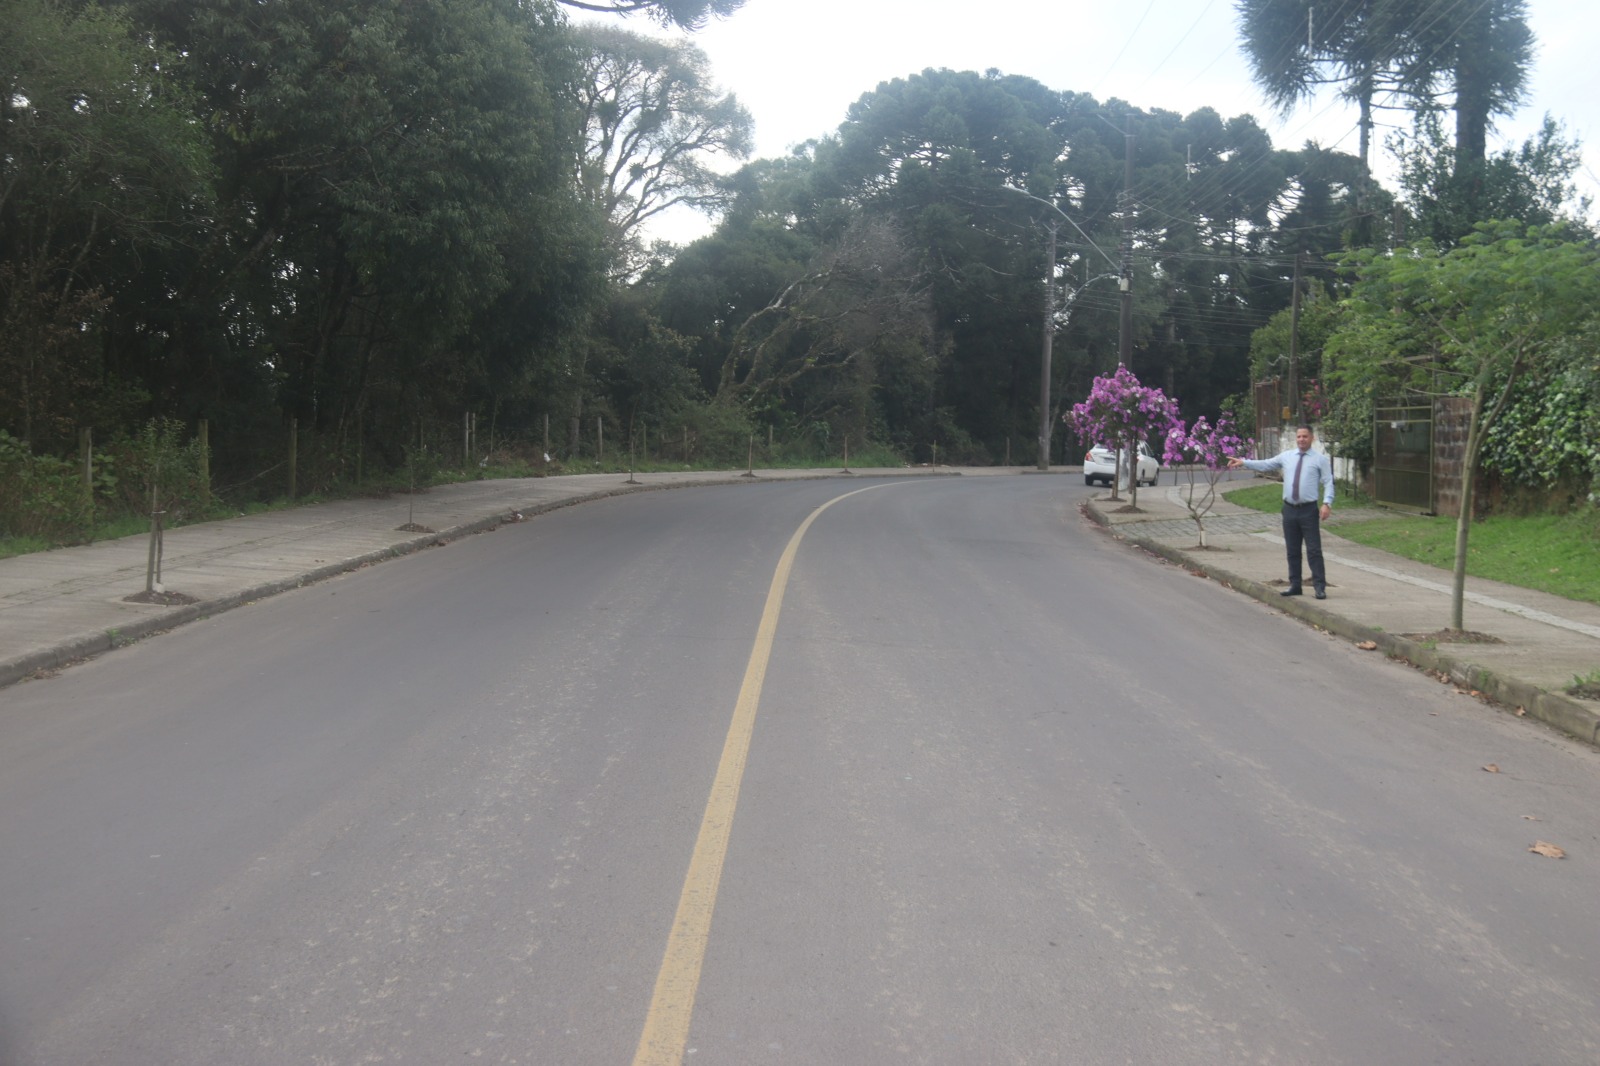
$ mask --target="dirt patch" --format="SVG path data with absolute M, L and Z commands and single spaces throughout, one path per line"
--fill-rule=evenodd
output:
M 196 598 L 180 592 L 164 591 L 144 591 L 124 597 L 124 602 L 170 606 L 177 606 L 193 604 L 199 602 Z
M 1143 509 L 1130 505 L 1125 505 L 1112 512 L 1118 514 L 1139 514 L 1144 513 Z
M 1448 628 L 1428 633 L 1416 633 L 1400 634 L 1406 639 L 1420 643 L 1451 644 L 1500 644 L 1504 643 L 1501 639 L 1489 634 L 1473 631 L 1449 629 Z
M 436 533 L 437 531 L 426 526 L 414 523 L 408 523 L 396 528 L 397 530 L 406 532 L 428 534 Z
M 1573 685 L 1565 690 L 1567 694 L 1576 698 L 1600 701 L 1600 682 L 1584 682 L 1586 683 Z

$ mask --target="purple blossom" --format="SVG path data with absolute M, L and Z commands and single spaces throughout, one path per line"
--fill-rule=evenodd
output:
M 1247 454 L 1253 443 L 1240 436 L 1230 412 L 1223 411 L 1213 425 L 1203 416 L 1196 418 L 1192 424 L 1175 423 L 1166 440 L 1164 458 L 1171 465 L 1186 465 L 1189 473 L 1189 486 L 1184 501 L 1198 529 L 1201 549 L 1208 546 L 1204 521 L 1214 505 L 1217 497 L 1217 487 L 1227 468 L 1229 457 Z M 1204 469 L 1206 486 L 1202 493 L 1196 481 L 1197 466 Z
M 1230 412 L 1223 411 L 1213 426 L 1203 415 L 1187 427 L 1181 421 L 1175 423 L 1167 438 L 1164 457 L 1169 464 L 1199 464 L 1212 471 L 1224 470 L 1231 456 L 1244 454 L 1250 449 L 1252 442 L 1240 437 Z
M 1087 399 L 1063 416 L 1063 420 L 1086 442 L 1118 443 L 1157 439 L 1168 433 L 1174 425 L 1179 425 L 1177 404 L 1157 388 L 1143 386 L 1127 367 L 1120 365 L 1110 377 L 1095 377 Z

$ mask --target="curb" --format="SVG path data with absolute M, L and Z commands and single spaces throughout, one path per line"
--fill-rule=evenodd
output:
M 1123 531 L 1087 503 L 1081 510 L 1112 536 L 1231 589 L 1239 591 L 1275 609 L 1353 642 L 1372 642 L 1386 657 L 1408 663 L 1417 669 L 1447 676 L 1457 684 L 1484 694 L 1505 705 L 1521 708 L 1529 716 L 1591 746 L 1600 747 L 1600 712 L 1564 694 L 1545 690 L 1519 679 L 1509 678 L 1392 633 L 1370 628 L 1315 606 L 1315 601 L 1285 600 L 1272 588 L 1199 561 L 1187 552 L 1158 541 Z

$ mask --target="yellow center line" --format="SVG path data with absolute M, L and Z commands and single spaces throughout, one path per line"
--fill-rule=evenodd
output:
M 679 1066 L 685 1054 L 692 1012 L 709 935 L 711 920 L 762 689 L 788 579 L 802 539 L 814 521 L 831 506 L 854 495 L 887 485 L 872 485 L 838 496 L 817 508 L 801 523 L 787 544 L 774 573 L 689 866 L 633 1066 Z

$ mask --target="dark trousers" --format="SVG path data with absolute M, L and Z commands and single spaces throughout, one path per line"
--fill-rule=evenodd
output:
M 1289 588 L 1299 590 L 1302 586 L 1302 544 L 1314 588 L 1318 591 L 1324 590 L 1326 582 L 1323 555 L 1321 546 L 1319 509 L 1316 503 L 1285 504 L 1282 509 L 1282 525 L 1288 564 Z

